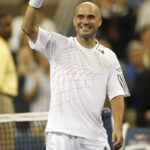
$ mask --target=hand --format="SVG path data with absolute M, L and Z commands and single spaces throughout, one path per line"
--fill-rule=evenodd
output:
M 113 150 L 117 150 L 121 148 L 123 144 L 123 139 L 122 130 L 118 129 L 114 129 L 112 136 L 112 138 Z

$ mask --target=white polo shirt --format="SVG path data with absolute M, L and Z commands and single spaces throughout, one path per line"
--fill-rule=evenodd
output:
M 120 95 L 124 96 L 129 95 L 128 89 L 123 76 L 120 65 L 118 61 L 114 52 L 103 46 L 98 43 L 91 49 L 85 48 L 77 42 L 76 38 L 72 37 L 68 38 L 59 34 L 52 32 L 48 32 L 40 28 L 39 31 L 38 38 L 35 44 L 30 41 L 30 47 L 39 51 L 45 55 L 49 61 L 51 66 L 50 81 L 51 79 L 51 100 L 48 121 L 46 129 L 46 132 L 62 132 L 68 134 L 89 138 L 101 141 L 104 145 L 108 145 L 107 139 L 107 135 L 102 122 L 101 117 L 101 113 L 107 93 L 110 100 L 114 97 Z

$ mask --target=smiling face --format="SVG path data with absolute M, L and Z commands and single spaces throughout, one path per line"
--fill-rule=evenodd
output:
M 100 27 L 101 24 L 100 11 L 97 5 L 94 4 L 89 2 L 87 2 L 80 4 L 76 9 L 76 10 L 74 18 L 74 25 L 77 33 L 77 37 L 83 38 L 84 39 L 88 39 L 95 38 L 96 34 L 97 28 Z

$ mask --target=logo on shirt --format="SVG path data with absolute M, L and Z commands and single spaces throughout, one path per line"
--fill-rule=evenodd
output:
M 122 71 L 121 67 L 117 68 L 116 67 L 116 71 L 121 72 L 122 72 Z
M 104 51 L 100 49 L 97 50 L 102 53 L 103 55 L 104 53 Z
M 129 91 L 127 85 L 122 72 L 121 72 L 121 70 L 119 70 L 119 73 L 117 73 L 117 75 L 119 82 L 123 90 L 124 90 L 125 95 L 129 95 Z M 121 68 L 120 68 L 121 69 Z

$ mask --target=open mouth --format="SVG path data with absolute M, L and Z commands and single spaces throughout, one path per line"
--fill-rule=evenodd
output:
M 80 26 L 80 29 L 85 30 L 89 30 L 93 27 L 89 26 Z

